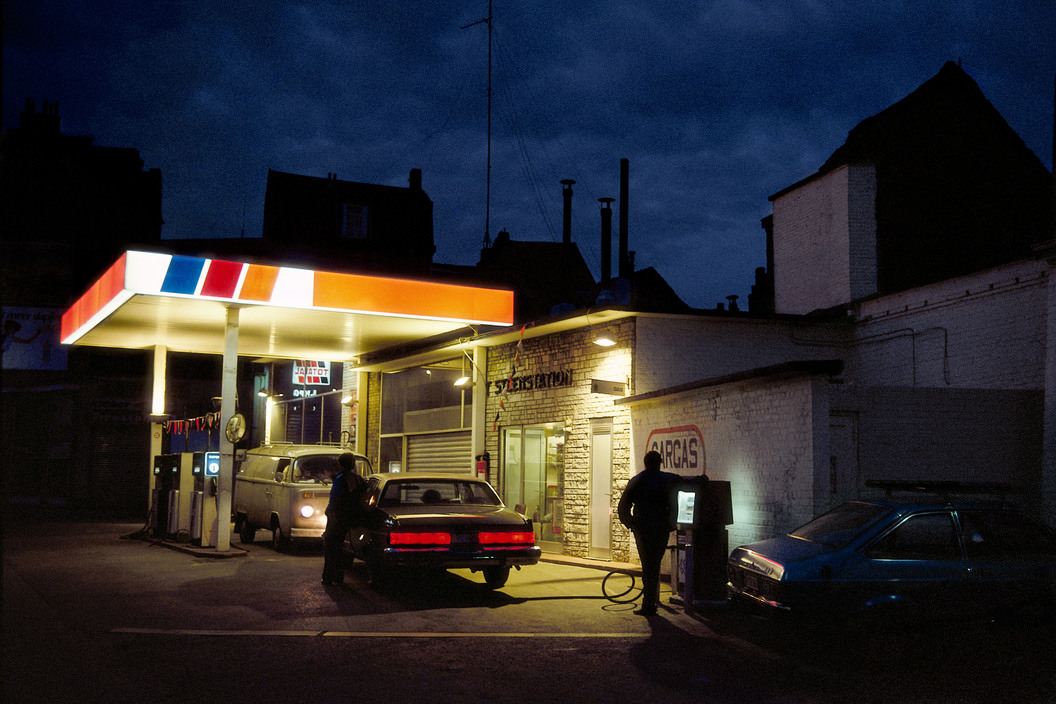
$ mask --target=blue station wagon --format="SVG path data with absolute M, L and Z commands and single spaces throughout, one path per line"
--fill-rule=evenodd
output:
M 890 482 L 873 481 L 866 485 L 887 490 L 888 496 L 875 500 L 861 500 L 845 503 L 785 535 L 736 548 L 728 559 L 728 594 L 734 603 L 757 605 L 771 612 L 785 612 L 835 621 L 989 617 L 1022 609 L 1051 617 L 1056 604 L 1056 532 L 1001 500 L 989 501 L 954 496 L 993 488 L 950 483 Z M 894 492 L 918 492 L 913 497 L 893 498 Z

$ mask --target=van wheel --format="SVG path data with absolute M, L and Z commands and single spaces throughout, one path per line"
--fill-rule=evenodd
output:
M 274 549 L 278 551 L 284 551 L 288 546 L 289 541 L 287 537 L 284 536 L 278 523 L 276 523 L 272 529 L 272 538 L 271 542 Z
M 483 569 L 484 576 L 486 585 L 491 589 L 498 589 L 504 586 L 508 579 L 510 572 L 510 566 L 502 567 L 488 567 Z
M 245 519 L 243 519 L 239 528 L 239 534 L 241 543 L 246 544 L 252 544 L 254 541 L 256 532 L 256 528 Z

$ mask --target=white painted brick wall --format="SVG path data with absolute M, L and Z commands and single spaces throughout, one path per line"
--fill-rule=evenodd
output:
M 801 314 L 838 305 L 876 292 L 876 231 L 875 212 L 876 180 L 875 169 L 868 165 L 848 165 L 806 182 L 773 200 L 773 235 L 775 301 L 777 313 Z
M 796 360 L 841 358 L 841 350 L 834 346 L 841 338 L 842 331 L 831 327 L 809 323 L 715 316 L 679 317 L 644 316 L 638 319 L 638 331 L 635 355 L 635 393 L 641 394 L 682 384 Z
M 731 547 L 771 536 L 794 528 L 814 516 L 814 479 L 819 467 L 827 467 L 828 457 L 819 457 L 814 439 L 825 430 L 816 428 L 814 382 L 808 377 L 762 379 L 707 388 L 632 404 L 633 456 L 644 455 L 646 439 L 653 430 L 692 424 L 700 429 L 704 438 L 709 478 L 730 481 L 733 498 L 734 524 L 728 528 Z M 828 416 L 826 403 L 823 414 L 826 425 Z
M 1026 261 L 889 296 L 860 305 L 854 345 L 847 359 L 846 378 L 855 383 L 882 386 L 961 388 L 1043 389 L 1046 363 L 1047 276 L 1045 263 Z

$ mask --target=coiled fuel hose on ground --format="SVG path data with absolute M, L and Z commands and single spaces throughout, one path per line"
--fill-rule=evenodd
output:
M 605 598 L 614 603 L 621 604 L 628 604 L 636 602 L 641 594 L 642 588 L 639 584 L 634 573 L 617 570 L 608 573 L 602 581 L 602 591 Z

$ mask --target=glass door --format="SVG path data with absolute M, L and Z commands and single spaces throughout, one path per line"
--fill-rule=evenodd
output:
M 564 467 L 564 429 L 559 423 L 506 428 L 504 432 L 503 478 L 503 498 L 506 504 L 532 518 L 537 541 L 544 550 L 561 552 L 563 539 L 564 497 L 563 471 Z

